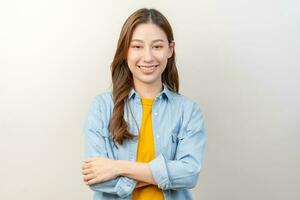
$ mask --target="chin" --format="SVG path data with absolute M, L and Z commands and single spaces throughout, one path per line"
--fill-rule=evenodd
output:
M 150 84 L 148 85 L 153 84 L 157 82 L 157 79 L 139 79 L 139 81 L 145 84 Z

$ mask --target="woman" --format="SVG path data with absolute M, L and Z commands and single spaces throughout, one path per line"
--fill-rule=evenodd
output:
M 113 91 L 100 94 L 94 98 L 87 116 L 85 127 L 85 159 L 82 169 L 83 178 L 85 182 L 94 192 L 94 199 L 128 199 L 141 200 L 156 199 L 177 200 L 192 199 L 189 189 L 195 187 L 201 169 L 206 137 L 203 125 L 203 116 L 196 102 L 178 93 L 179 87 L 178 73 L 175 62 L 175 44 L 171 27 L 166 18 L 158 11 L 154 9 L 140 9 L 135 12 L 127 19 L 122 28 L 114 58 L 111 66 Z

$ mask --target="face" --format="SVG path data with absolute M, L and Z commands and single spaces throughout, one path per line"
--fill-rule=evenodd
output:
M 147 84 L 151 85 L 162 84 L 161 76 L 163 72 L 166 67 L 168 59 L 172 56 L 173 51 L 174 47 L 174 41 L 170 45 L 167 39 L 165 32 L 156 25 L 152 23 L 145 24 L 139 24 L 134 30 L 128 51 L 127 60 L 128 65 L 133 77 L 134 84 Z

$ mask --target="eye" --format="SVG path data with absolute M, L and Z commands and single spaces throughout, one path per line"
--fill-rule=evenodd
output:
M 163 46 L 159 45 L 154 46 L 155 49 L 159 49 L 164 47 Z
M 130 47 L 138 49 L 142 48 L 142 46 L 138 45 L 133 45 Z

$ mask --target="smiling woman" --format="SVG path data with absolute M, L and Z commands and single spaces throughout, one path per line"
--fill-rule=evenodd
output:
M 127 199 L 142 200 L 159 199 L 173 200 L 192 199 L 189 189 L 195 187 L 201 170 L 206 138 L 203 122 L 203 116 L 197 103 L 179 93 L 179 85 L 178 74 L 175 61 L 175 44 L 171 27 L 166 18 L 158 11 L 154 9 L 140 9 L 135 12 L 127 19 L 122 28 L 114 58 L 111 67 L 113 88 L 111 92 L 107 92 L 97 95 L 93 100 L 88 113 L 85 126 L 85 159 L 82 169 L 83 178 L 85 182 L 94 192 L 94 199 Z
M 142 85 L 146 84 L 161 85 L 161 76 L 166 67 L 168 60 L 172 55 L 174 46 L 174 41 L 169 42 L 167 37 L 163 30 L 156 25 L 152 23 L 145 23 L 137 26 L 134 31 L 132 37 L 131 43 L 128 52 L 127 59 L 127 63 L 135 81 L 136 85 Z

